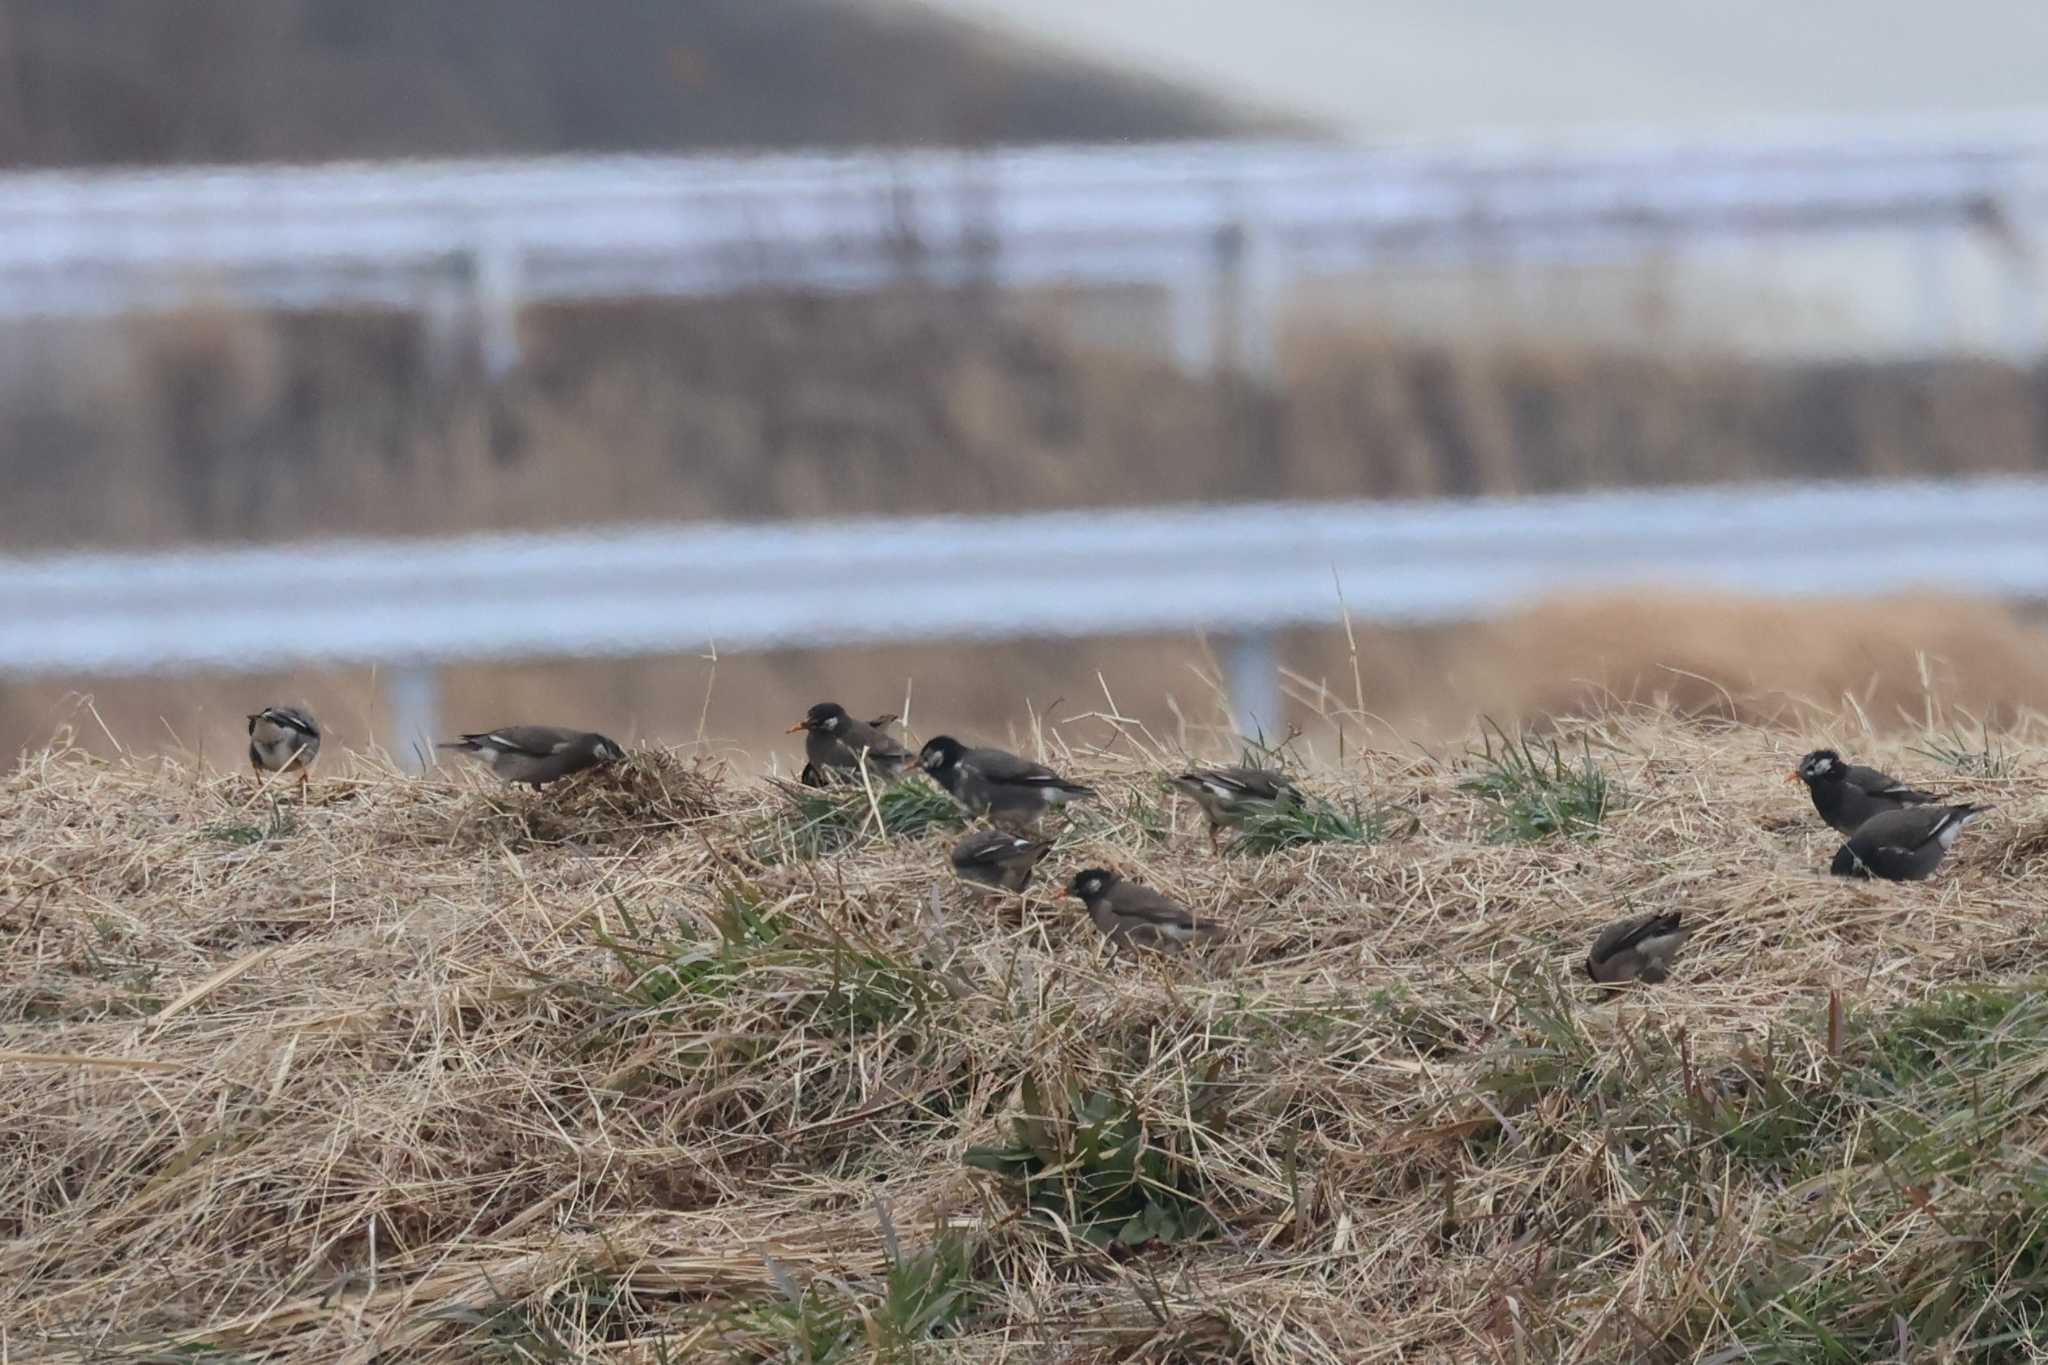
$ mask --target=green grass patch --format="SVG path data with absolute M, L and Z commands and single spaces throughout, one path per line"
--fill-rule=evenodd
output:
M 1073 1089 L 1048 1097 L 1036 1078 L 1027 1076 L 1020 1087 L 1024 1111 L 1013 1119 L 1011 1144 L 970 1148 L 964 1157 L 968 1166 L 1000 1175 L 1004 1187 L 1027 1214 L 1049 1225 L 1061 1226 L 1096 1248 L 1132 1248 L 1152 1242 L 1172 1243 L 1205 1238 L 1215 1226 L 1201 1200 L 1197 1162 L 1162 1142 L 1172 1126 L 1149 1124 L 1127 1095 L 1107 1089 Z
M 2020 756 L 1989 733 L 1988 728 L 1980 724 L 1977 736 L 1970 738 L 1958 727 L 1952 725 L 1945 731 L 1931 733 L 1911 751 L 1947 767 L 1962 776 L 1992 779 L 2004 779 L 2019 776 Z
M 226 820 L 211 823 L 203 827 L 202 832 L 207 838 L 230 845 L 245 846 L 287 837 L 298 830 L 293 811 L 273 796 L 270 802 L 270 814 L 268 820 L 260 825 L 237 820 Z
M 855 781 L 818 789 L 777 786 L 788 807 L 763 821 L 755 831 L 752 845 L 755 856 L 765 863 L 777 864 L 806 861 L 860 847 L 882 838 L 915 838 L 930 832 L 965 829 L 969 821 L 951 797 L 920 775 L 910 775 L 884 785 L 877 783 L 871 800 L 868 788 Z
M 1523 988 L 1509 1035 L 1494 1046 L 1478 1082 L 1495 1122 L 1464 1140 L 1471 1162 L 1528 1171 L 1532 1183 L 1518 1216 L 1554 1246 L 1561 1276 L 1600 1265 L 1631 1237 L 1604 1219 L 1587 1219 L 1571 1185 L 1545 1182 L 1561 1156 L 1584 1151 L 1613 1152 L 1626 1168 L 1633 1202 L 1668 1224 L 1683 1219 L 1711 1228 L 1727 1187 L 1779 1192 L 1768 1243 L 1717 1262 L 1715 1290 L 1670 1341 L 1673 1357 L 1795 1362 L 1942 1359 L 1982 1365 L 2030 1358 L 2048 1343 L 2048 1168 L 2033 1137 L 2048 1119 L 2048 995 L 2031 986 L 1956 990 L 1856 1021 L 1832 1001 L 1799 1025 L 1713 1057 L 1698 1056 L 1685 1036 L 1645 1030 L 1614 1039 L 1586 1033 L 1560 993 Z
M 1493 808 L 1488 837 L 1497 842 L 1536 842 L 1560 835 L 1576 838 L 1596 838 L 1606 815 L 1620 804 L 1624 793 L 1593 756 L 1591 739 L 1582 736 L 1577 755 L 1555 737 L 1510 736 L 1489 721 L 1476 771 L 1459 782 L 1459 789 L 1476 795 Z
M 726 1361 L 747 1365 L 850 1365 L 854 1362 L 905 1365 L 937 1359 L 932 1345 L 951 1337 L 982 1300 L 984 1292 L 977 1280 L 974 1246 L 958 1232 L 942 1231 L 926 1247 L 908 1253 L 900 1246 L 885 1208 L 880 1214 L 890 1267 L 879 1282 L 852 1283 L 822 1277 L 802 1286 L 778 1262 L 769 1263 L 781 1294 L 756 1300 L 720 1314 L 716 1319 Z
M 1309 797 L 1281 805 L 1272 810 L 1252 813 L 1242 821 L 1226 850 L 1235 855 L 1257 856 L 1306 845 L 1329 843 L 1368 844 L 1416 832 L 1421 822 L 1412 813 L 1389 807 L 1369 807 L 1355 801 L 1343 806 L 1319 798 Z

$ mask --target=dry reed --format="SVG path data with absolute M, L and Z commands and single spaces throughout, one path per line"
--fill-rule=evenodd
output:
M 802 858 L 784 794 L 677 754 L 642 754 L 625 780 L 513 797 L 467 773 L 414 780 L 344 754 L 299 803 L 287 786 L 165 762 L 32 753 L 0 788 L 0 1148 L 0 1355 L 27 1360 L 1391 1361 L 2041 1359 L 2048 1241 L 2043 1011 L 2034 1007 L 2048 830 L 2034 721 L 1996 736 L 2002 777 L 1964 776 L 1895 741 L 1872 751 L 1851 723 L 1799 733 L 1637 709 L 1557 725 L 1555 736 L 1598 761 L 1614 797 L 1579 836 L 1506 843 L 1470 752 L 1357 752 L 1303 776 L 1322 797 L 1415 813 L 1388 841 L 1212 858 L 1196 815 L 1157 786 L 1169 756 L 1132 729 L 1108 752 L 1055 753 L 1105 795 L 1077 813 L 1025 904 L 974 895 L 945 876 L 943 829 Z M 1930 884 L 1855 886 L 1821 875 L 1835 842 L 1783 776 L 1801 750 L 1825 741 L 1999 805 Z M 1116 867 L 1230 922 L 1226 941 L 1191 957 L 1114 960 L 1052 881 L 1093 862 Z M 1651 908 L 1680 908 L 1697 932 L 1671 984 L 1601 999 L 1578 973 L 1586 943 L 1612 917 Z

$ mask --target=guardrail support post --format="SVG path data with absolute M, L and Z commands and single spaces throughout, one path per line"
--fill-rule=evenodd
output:
M 498 379 L 518 365 L 521 352 L 518 324 L 521 302 L 523 272 L 517 245 L 499 240 L 486 240 L 476 249 L 474 263 L 474 286 L 480 356 L 485 376 Z
M 1240 221 L 1225 229 L 1218 237 L 1216 290 L 1219 303 L 1216 320 L 1220 330 L 1214 347 L 1218 370 L 1262 383 L 1271 381 L 1277 368 L 1276 349 L 1277 316 L 1280 300 L 1280 282 L 1272 245 L 1265 233 Z
M 1915 234 L 1911 249 L 1914 294 L 1912 346 L 1920 356 L 1934 356 L 1947 348 L 1952 335 L 1953 308 L 1951 262 L 1955 241 L 1953 232 L 1938 224 L 1923 227 Z
M 437 728 L 438 676 L 436 667 L 432 663 L 412 662 L 387 668 L 384 679 L 390 722 L 388 749 L 403 771 L 417 773 L 432 765 Z
M 1248 738 L 1263 738 L 1270 743 L 1285 734 L 1279 685 L 1279 669 L 1273 635 L 1266 631 L 1249 631 L 1227 637 L 1222 642 L 1222 663 L 1232 719 L 1239 733 Z

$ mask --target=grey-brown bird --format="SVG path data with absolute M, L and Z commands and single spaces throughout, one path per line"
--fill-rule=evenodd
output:
M 885 779 L 898 775 L 911 761 L 912 755 L 883 730 L 885 726 L 897 718 L 892 714 L 867 722 L 856 720 L 837 702 L 822 702 L 810 707 L 804 719 L 791 726 L 788 733 L 806 732 L 805 747 L 808 770 L 817 781 L 805 785 L 819 785 L 837 780 L 857 779 L 863 754 L 875 775 Z
M 925 743 L 918 758 L 921 768 L 971 814 L 984 815 L 997 824 L 1034 826 L 1049 809 L 1072 799 L 1097 795 L 1094 788 L 1062 778 L 1048 767 L 996 748 L 969 748 L 950 736 L 940 735 Z
M 1220 935 L 1223 928 L 1212 920 L 1199 919 L 1186 907 L 1154 889 L 1123 880 L 1115 871 L 1093 867 L 1075 875 L 1065 894 L 1083 900 L 1094 923 L 1115 946 L 1133 945 L 1146 948 L 1176 950 L 1198 937 Z
M 1835 750 L 1823 749 L 1807 753 L 1785 781 L 1804 781 L 1818 813 L 1828 825 L 1843 834 L 1852 834 L 1873 816 L 1911 806 L 1934 804 L 1940 797 L 1916 790 L 1874 768 L 1844 762 Z
M 1593 981 L 1604 984 L 1620 984 L 1638 978 L 1651 984 L 1666 981 L 1673 958 L 1690 936 L 1690 931 L 1682 927 L 1679 912 L 1648 914 L 1619 921 L 1607 927 L 1594 942 L 1586 961 L 1586 972 Z
M 1896 881 L 1925 879 L 1934 872 L 1964 827 L 1973 818 L 1992 807 L 1965 803 L 1954 805 L 1919 805 L 1879 813 L 1869 819 L 1838 849 L 1829 870 L 1837 876 L 1872 877 Z
M 950 853 L 951 866 L 962 881 L 993 889 L 1021 893 L 1029 883 L 1038 864 L 1051 850 L 1050 843 L 1005 831 L 989 829 L 969 833 L 955 844 Z
M 1222 828 L 1236 827 L 1257 816 L 1268 815 L 1302 799 L 1300 791 L 1285 774 L 1273 769 L 1239 766 L 1192 769 L 1168 780 L 1173 788 L 1195 800 L 1207 819 L 1212 852 L 1217 849 Z
M 507 783 L 522 783 L 537 787 L 588 769 L 622 760 L 625 754 L 619 745 L 601 734 L 551 726 L 515 725 L 490 731 L 463 735 L 458 740 L 440 743 L 437 747 L 465 752 L 488 762 L 496 776 Z
M 250 761 L 258 773 L 295 771 L 303 783 L 319 752 L 322 733 L 310 710 L 302 706 L 268 706 L 247 717 Z

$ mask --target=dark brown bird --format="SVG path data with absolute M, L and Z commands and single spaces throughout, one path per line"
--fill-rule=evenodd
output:
M 844 707 L 834 702 L 822 702 L 810 707 L 805 718 L 789 728 L 788 733 L 805 732 L 806 770 L 805 786 L 858 777 L 863 754 L 870 769 L 881 778 L 892 778 L 911 762 L 911 755 L 883 730 L 896 717 L 892 714 L 867 722 L 854 720 Z
M 1188 908 L 1153 889 L 1123 880 L 1117 872 L 1094 867 L 1076 874 L 1065 893 L 1084 901 L 1094 922 L 1115 947 L 1130 946 L 1176 951 L 1197 937 L 1219 935 L 1223 928 L 1214 921 L 1198 919 Z
M 1912 806 L 1936 803 L 1940 797 L 1918 791 L 1874 768 L 1844 762 L 1836 751 L 1824 749 L 1808 753 L 1785 781 L 1801 780 L 1807 785 L 1817 812 L 1829 826 L 1844 834 L 1852 834 L 1875 815 Z
M 1231 766 L 1227 767 L 1192 769 L 1168 780 L 1172 787 L 1196 801 L 1207 819 L 1212 852 L 1217 850 L 1221 828 L 1240 826 L 1253 817 L 1271 814 L 1284 806 L 1300 802 L 1301 794 L 1286 774 L 1267 768 Z
M 996 748 L 969 748 L 952 737 L 940 735 L 925 743 L 918 759 L 922 769 L 972 815 L 986 815 L 994 823 L 1034 827 L 1048 810 L 1073 798 L 1095 796 L 1094 788 L 1064 779 L 1048 767 Z
M 1666 980 L 1672 960 L 1691 934 L 1682 926 L 1679 912 L 1650 914 L 1623 920 L 1607 927 L 1594 942 L 1586 962 L 1587 975 L 1597 983 L 1620 984 L 1637 978 L 1652 984 Z
M 1925 879 L 1934 872 L 1964 827 L 1973 818 L 1992 807 L 1969 804 L 1950 805 L 1918 805 L 1872 815 L 1838 850 L 1829 868 L 1837 876 L 1872 877 L 1896 881 Z
M 322 732 L 310 710 L 299 706 L 270 706 L 248 716 L 249 756 L 253 767 L 260 773 L 295 770 L 303 782 L 319 753 Z
M 490 731 L 463 735 L 457 741 L 443 742 L 436 747 L 461 751 L 488 761 L 495 775 L 507 783 L 522 783 L 538 787 L 581 771 L 623 760 L 624 752 L 615 742 L 600 734 L 552 726 L 516 725 Z
M 1001 830 L 983 830 L 970 833 L 956 843 L 949 854 L 954 872 L 964 881 L 993 889 L 1021 893 L 1029 883 L 1038 864 L 1051 850 L 1049 843 Z

